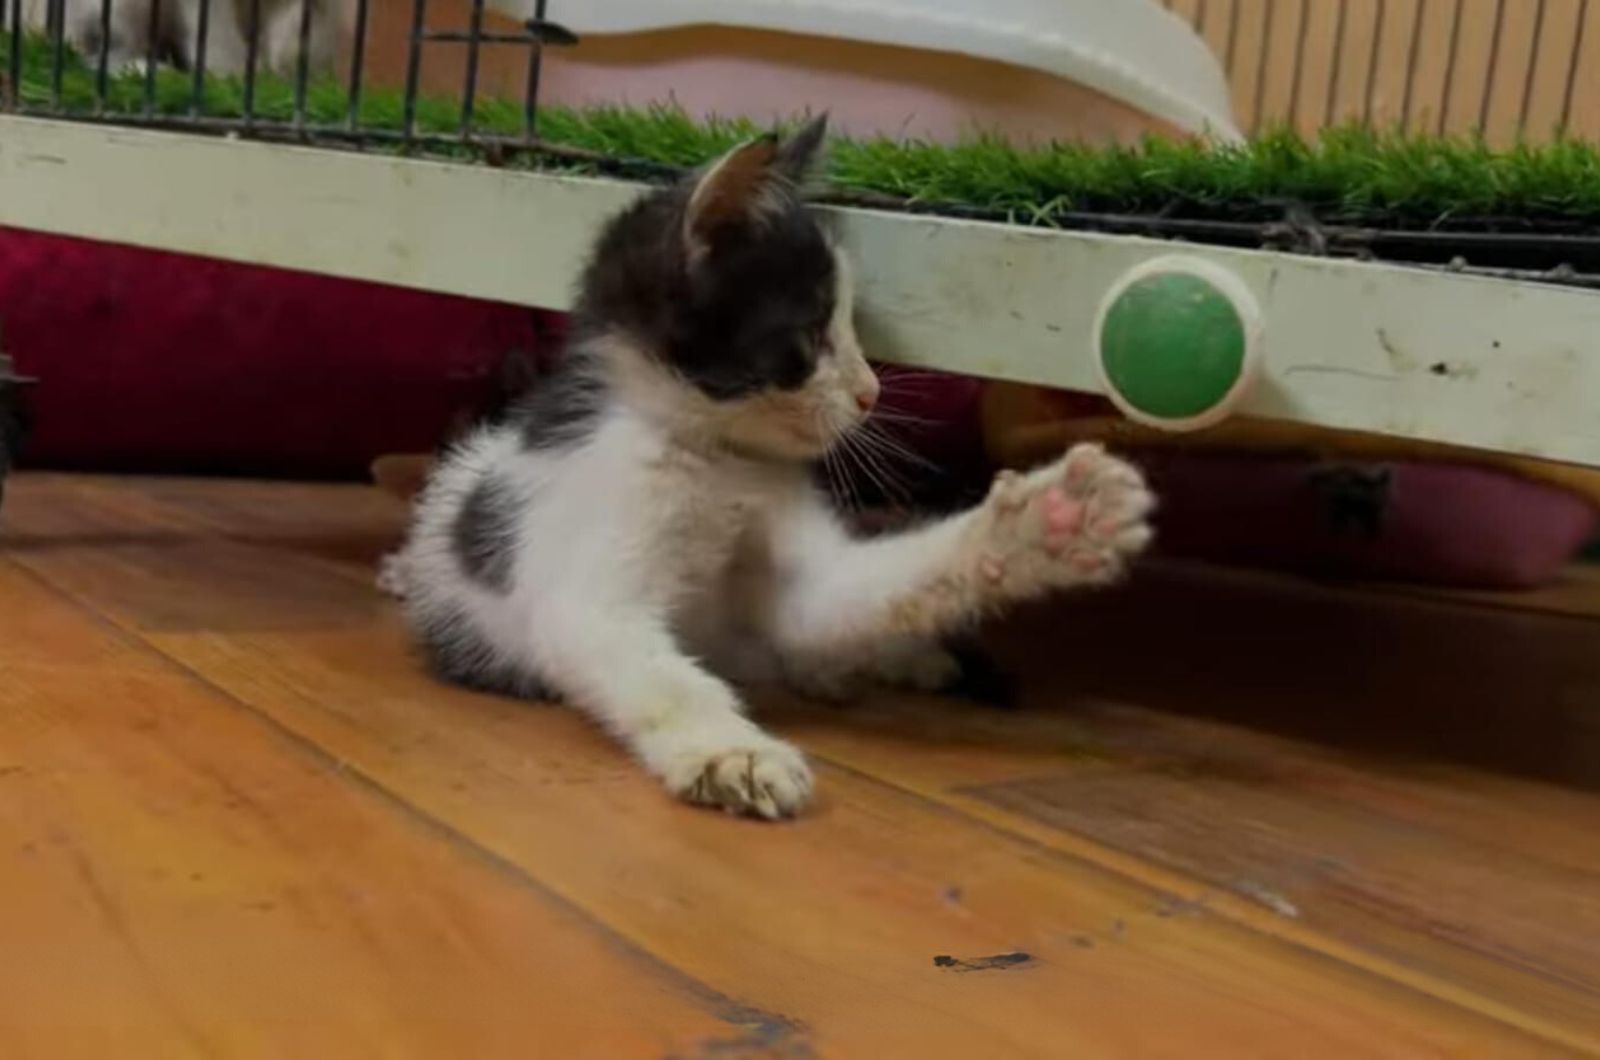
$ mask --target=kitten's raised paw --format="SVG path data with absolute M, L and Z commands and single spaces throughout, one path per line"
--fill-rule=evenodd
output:
M 662 775 L 669 789 L 680 798 L 701 805 L 719 807 L 731 813 L 756 816 L 772 820 L 793 816 L 808 803 L 813 786 L 810 769 L 797 748 L 756 731 L 730 744 L 721 741 L 693 742 L 678 749 L 666 764 Z
M 1125 571 L 1128 561 L 1146 547 L 1154 535 L 1147 520 L 1155 502 L 1138 470 L 1093 444 L 1079 444 L 1054 463 L 1024 474 L 1001 472 L 986 503 L 991 510 L 976 562 L 980 580 L 1008 594 L 1025 595 L 1043 588 L 1103 584 L 1116 580 Z

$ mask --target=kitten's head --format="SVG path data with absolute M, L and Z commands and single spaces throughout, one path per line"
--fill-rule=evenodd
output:
M 819 154 L 826 122 L 819 117 L 784 141 L 772 135 L 743 144 L 685 182 L 642 199 L 607 226 L 585 276 L 577 317 L 581 335 L 606 352 L 628 396 L 746 453 L 805 461 L 819 456 L 867 415 L 878 397 L 878 382 L 863 357 L 853 329 L 850 270 L 800 196 L 800 188 Z

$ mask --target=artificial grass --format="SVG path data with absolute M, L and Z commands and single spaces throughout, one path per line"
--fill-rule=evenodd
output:
M 890 197 L 912 206 L 960 208 L 1045 226 L 1083 212 L 1249 221 L 1280 219 L 1291 206 L 1327 223 L 1430 227 L 1473 227 L 1549 223 L 1586 232 L 1600 228 L 1600 146 L 1559 136 L 1547 143 L 1495 150 L 1476 138 L 1427 136 L 1347 126 L 1330 129 L 1313 141 L 1279 129 L 1237 145 L 1152 137 L 1128 148 L 1074 144 L 1014 145 L 990 134 L 952 145 L 915 141 L 838 138 L 831 144 L 829 179 L 835 190 Z M 543 141 L 607 159 L 489 153 L 501 164 L 636 172 L 647 177 L 704 162 L 760 128 L 745 119 L 695 120 L 673 106 L 540 108 L 537 128 Z M 25 110 L 52 106 L 52 46 L 40 37 L 24 38 L 17 97 Z M 311 126 L 344 126 L 350 108 L 344 83 L 320 77 L 308 85 L 303 119 Z M 95 71 L 69 49 L 62 72 L 59 106 L 68 116 L 96 113 Z M 255 81 L 254 115 L 259 122 L 281 125 L 295 118 L 293 81 L 262 71 Z M 404 98 L 398 88 L 367 86 L 356 119 L 361 129 L 401 130 Z M 475 101 L 473 129 L 482 136 L 521 136 L 522 102 L 481 96 Z M 152 114 L 175 120 L 191 113 L 191 77 L 164 67 L 155 73 Z M 416 132 L 452 136 L 461 126 L 459 99 L 424 93 L 415 101 Z M 198 114 L 226 119 L 242 117 L 245 91 L 241 78 L 207 76 Z M 144 113 L 144 74 L 125 72 L 109 76 L 102 114 L 135 118 Z M 430 143 L 417 150 L 449 154 L 478 154 Z

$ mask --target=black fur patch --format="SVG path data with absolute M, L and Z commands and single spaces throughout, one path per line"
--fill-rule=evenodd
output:
M 606 395 L 604 383 L 583 364 L 575 361 L 561 367 L 539 383 L 513 407 L 510 417 L 519 426 L 523 447 L 529 450 L 551 449 L 578 444 L 588 435 L 604 406 Z
M 418 617 L 416 624 L 421 644 L 430 670 L 441 679 L 472 690 L 513 696 L 518 698 L 552 701 L 557 698 L 537 675 L 500 659 L 478 635 L 464 616 L 449 611 L 437 611 Z
M 828 349 L 826 338 L 835 303 L 836 263 L 818 219 L 792 191 L 817 144 L 797 141 L 798 149 L 783 152 L 754 217 L 716 229 L 702 253 L 691 252 L 685 231 L 693 182 L 648 194 L 608 223 L 586 268 L 574 314 L 574 337 L 622 333 L 714 400 L 731 400 L 770 389 L 791 390 L 805 384 Z
M 514 555 L 515 533 L 522 506 L 513 489 L 502 480 L 492 475 L 485 475 L 475 486 L 457 515 L 452 531 L 452 544 L 463 570 L 481 585 L 502 593 L 510 591 Z

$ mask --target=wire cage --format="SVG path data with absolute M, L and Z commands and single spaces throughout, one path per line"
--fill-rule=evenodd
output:
M 371 0 L 351 0 L 341 73 L 313 70 L 311 35 L 320 0 L 291 0 L 298 12 L 297 52 L 287 71 L 269 71 L 262 62 L 263 0 L 194 0 L 192 33 L 176 52 L 158 30 L 164 13 L 177 0 L 90 0 L 96 9 L 83 37 L 96 45 L 80 56 L 74 48 L 66 0 L 44 0 L 47 6 L 30 21 L 23 0 L 0 0 L 4 29 L 22 27 L 22 33 L 8 33 L 4 106 L 10 113 L 348 148 L 393 150 L 502 161 L 515 154 L 547 153 L 600 166 L 622 161 L 541 140 L 537 131 L 541 61 L 545 47 L 575 44 L 577 36 L 545 16 L 546 0 L 539 0 L 535 14 L 514 33 L 486 28 L 486 2 L 472 0 L 466 26 L 430 29 L 427 0 L 412 0 L 397 123 L 376 123 L 363 113 L 368 83 L 368 48 L 375 5 Z M 526 55 L 520 130 L 514 135 L 478 127 L 480 57 L 486 48 L 521 49 Z M 465 54 L 465 74 L 459 90 L 459 119 L 452 131 L 424 128 L 418 119 L 425 54 L 433 47 L 460 48 Z M 207 57 L 215 7 L 237 2 L 243 6 L 244 61 L 220 92 Z M 113 68 L 112 29 L 119 4 L 135 10 L 143 3 L 149 20 L 145 51 L 137 70 Z
M 460 5 L 461 22 L 441 27 L 426 0 L 384 13 L 405 15 L 401 85 L 371 96 L 369 54 L 376 3 L 349 0 L 347 42 L 336 74 L 312 69 L 311 33 L 322 0 L 276 0 L 275 8 L 298 14 L 295 60 L 282 72 L 263 67 L 260 44 L 266 0 L 194 0 L 186 48 L 167 50 L 155 27 L 178 0 L 0 0 L 8 27 L 29 26 L 33 34 L 9 33 L 4 107 L 12 113 L 350 149 L 480 160 L 496 165 L 556 166 L 647 180 L 671 179 L 683 169 L 657 160 L 620 157 L 544 138 L 539 130 L 540 78 L 544 49 L 574 44 L 578 38 L 539 0 L 531 18 L 509 30 L 485 0 Z M 1514 139 L 1528 135 L 1537 117 L 1556 130 L 1580 118 L 1600 126 L 1600 110 L 1581 89 L 1599 76 L 1600 6 L 1585 0 L 1537 0 L 1513 6 L 1494 0 L 1163 0 L 1211 43 L 1232 80 L 1237 107 L 1258 130 L 1286 123 L 1310 134 L 1332 122 L 1359 120 L 1415 130 L 1487 135 L 1515 114 Z M 1275 217 L 1192 217 L 1158 209 L 1135 214 L 1056 209 L 1047 219 L 1051 226 L 1325 256 L 1366 258 L 1503 278 L 1600 289 L 1600 236 L 1591 225 L 1506 218 L 1446 218 L 1433 225 L 1342 222 L 1285 200 Z M 522 51 L 524 71 L 516 121 L 506 121 L 506 100 L 495 99 L 496 122 L 483 123 L 482 61 L 488 49 Z M 246 48 L 242 69 L 227 78 L 208 76 L 208 31 L 219 4 L 240 4 Z M 826 197 L 835 203 L 1017 222 L 1008 212 L 836 189 Z M 146 52 L 138 74 L 113 68 L 110 30 L 118 7 L 138 11 L 150 22 Z M 461 81 L 447 97 L 422 91 L 424 65 L 442 50 L 454 50 Z M 99 46 L 83 55 L 74 50 L 68 12 L 100 31 L 85 34 Z M 1506 27 L 1532 19 L 1515 41 Z M 25 2 L 44 7 L 29 19 Z M 374 121 L 379 102 L 390 112 Z

